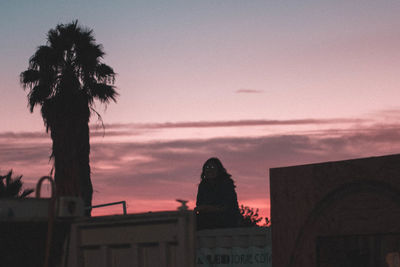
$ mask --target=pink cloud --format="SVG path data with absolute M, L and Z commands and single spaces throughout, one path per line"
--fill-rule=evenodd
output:
M 259 94 L 264 92 L 262 90 L 246 89 L 238 89 L 240 90 L 236 90 L 235 93 L 236 93 L 243 94 L 241 93 L 250 94 Z
M 139 212 L 174 209 L 180 205 L 174 200 L 177 198 L 189 200 L 189 207 L 194 208 L 196 193 L 202 165 L 206 159 L 212 156 L 219 157 L 233 177 L 237 186 L 238 200 L 242 204 L 259 208 L 262 216 L 269 216 L 269 168 L 370 156 L 397 153 L 400 148 L 397 141 L 400 137 L 400 125 L 393 124 L 372 125 L 368 127 L 330 130 L 304 133 L 250 137 L 225 137 L 201 139 L 184 139 L 149 141 L 142 142 L 135 139 L 109 142 L 107 135 L 100 141 L 92 140 L 91 155 L 92 178 L 94 186 L 94 204 L 126 200 L 128 204 L 128 212 Z M 12 168 L 18 174 L 23 174 L 27 185 L 33 185 L 43 175 L 49 174 L 51 167 L 49 156 L 51 152 L 51 143 L 48 136 L 46 142 L 36 142 L 36 138 L 26 140 L 26 135 L 13 134 L 16 141 L 12 144 L 4 141 L 0 142 L 0 171 L 4 172 Z M 94 215 L 116 212 L 121 213 L 121 207 L 115 207 L 94 210 Z M 25 141 L 18 144 L 18 138 Z
M 16 139 L 20 139 L 24 138 L 29 139 L 40 139 L 48 137 L 48 136 L 49 135 L 44 132 L 21 132 L 17 133 L 13 132 L 4 132 L 0 133 L 0 138 L 7 138 L 12 139 L 10 138 Z
M 225 121 L 201 121 L 195 122 L 157 123 L 146 123 L 140 124 L 130 123 L 124 124 L 120 123 L 110 124 L 105 124 L 105 127 L 107 135 L 114 134 L 113 130 L 118 129 L 153 129 L 176 128 L 200 128 L 223 127 L 239 127 L 254 126 L 268 126 L 291 125 L 310 125 L 314 124 L 317 125 L 322 124 L 359 123 L 367 121 L 363 119 L 335 118 L 331 119 L 306 119 L 284 120 L 247 120 Z M 103 131 L 101 128 L 97 127 L 97 131 Z M 113 132 L 109 133 L 110 129 Z M 116 132 L 119 134 L 121 132 Z

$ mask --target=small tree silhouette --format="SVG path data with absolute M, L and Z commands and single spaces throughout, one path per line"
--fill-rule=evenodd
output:
M 243 227 L 247 227 L 260 226 L 257 224 L 263 220 L 263 217 L 259 217 L 259 209 L 254 210 L 254 208 L 251 208 L 247 206 L 241 205 L 240 208 L 240 212 L 242 216 L 242 225 Z
M 6 175 L 2 176 L 0 174 L 0 198 L 25 198 L 35 190 L 31 189 L 26 189 L 21 192 L 23 183 L 21 182 L 22 175 L 18 176 L 14 178 L 12 176 L 13 172 L 11 169 Z

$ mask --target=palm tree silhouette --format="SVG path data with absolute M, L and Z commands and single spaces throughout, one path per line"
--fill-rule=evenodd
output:
M 29 195 L 35 190 L 31 189 L 26 189 L 21 192 L 23 184 L 22 180 L 21 182 L 22 175 L 13 178 L 13 173 L 11 169 L 6 175 L 0 175 L 0 198 L 25 198 Z
M 117 93 L 114 86 L 115 74 L 111 67 L 101 62 L 101 60 L 105 54 L 101 45 L 96 44 L 92 30 L 79 26 L 77 20 L 65 25 L 61 23 L 47 33 L 47 44 L 39 47 L 29 61 L 29 68 L 21 73 L 20 78 L 24 89 L 29 88 L 28 100 L 31 113 L 37 104 L 41 106 L 41 112 L 47 132 L 50 130 L 53 143 L 51 156 L 54 160 L 55 179 L 58 196 L 78 196 L 82 197 L 86 206 L 91 206 L 93 190 L 90 175 L 89 155 L 90 151 L 89 134 L 89 128 L 88 124 L 92 113 L 99 115 L 94 108 L 94 101 L 97 100 L 106 105 L 112 100 L 116 102 Z M 90 209 L 87 213 L 90 217 Z

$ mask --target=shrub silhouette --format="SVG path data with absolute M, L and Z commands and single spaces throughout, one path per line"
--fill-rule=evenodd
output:
M 25 198 L 29 195 L 35 190 L 31 189 L 26 189 L 21 192 L 23 184 L 24 183 L 20 180 L 22 179 L 22 175 L 12 178 L 13 172 L 14 171 L 10 170 L 5 176 L 0 175 L 0 198 Z

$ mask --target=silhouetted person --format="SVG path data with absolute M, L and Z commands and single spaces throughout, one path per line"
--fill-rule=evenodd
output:
M 218 158 L 210 158 L 204 163 L 201 175 L 201 181 L 198 187 L 197 200 L 195 209 L 197 222 L 197 229 L 199 230 L 203 229 L 222 228 L 236 227 L 240 225 L 241 215 L 238 207 L 237 196 L 235 190 L 235 186 L 230 174 L 226 170 Z

